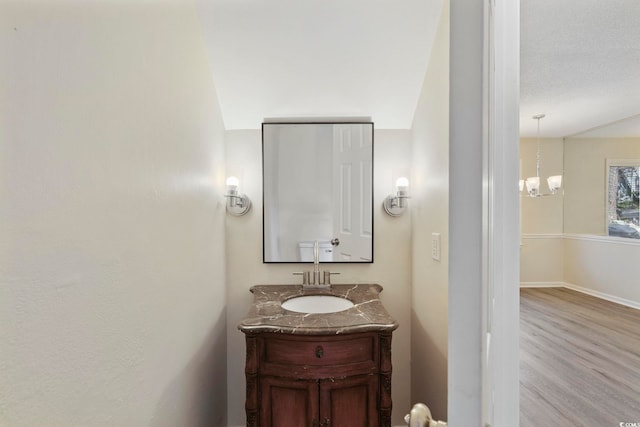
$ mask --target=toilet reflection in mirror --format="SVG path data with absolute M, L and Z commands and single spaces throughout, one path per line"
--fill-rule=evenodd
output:
M 298 243 L 298 251 L 299 257 L 298 261 L 303 262 L 314 262 L 314 241 L 303 241 Z M 330 240 L 318 240 L 319 256 L 319 262 L 333 262 L 333 247 Z

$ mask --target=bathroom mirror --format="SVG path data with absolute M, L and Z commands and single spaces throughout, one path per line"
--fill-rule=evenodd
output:
M 271 123 L 262 124 L 263 156 L 263 262 L 268 263 L 285 263 L 314 262 L 314 240 L 319 242 L 319 262 L 330 262 L 373 263 L 373 122 L 325 123 Z

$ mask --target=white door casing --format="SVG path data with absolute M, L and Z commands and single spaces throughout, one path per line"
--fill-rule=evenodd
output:
M 519 2 L 451 0 L 450 65 L 450 126 L 449 285 L 448 424 L 453 427 L 491 426 L 496 427 L 513 427 L 519 425 L 518 282 L 519 256 L 518 157 Z
M 483 418 L 485 426 L 504 427 L 519 425 L 519 277 L 520 209 L 518 185 L 519 169 L 519 2 L 504 2 L 489 0 L 486 4 L 486 21 L 489 25 L 486 37 L 489 81 L 487 95 L 488 100 L 486 161 L 484 166 L 488 189 L 485 209 L 487 232 L 485 240 L 486 256 L 484 298 L 484 333 L 485 337 L 483 371 Z

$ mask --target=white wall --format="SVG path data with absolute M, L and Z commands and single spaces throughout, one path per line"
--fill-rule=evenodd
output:
M 640 159 L 640 138 L 566 138 L 565 143 L 565 213 L 564 266 L 564 282 L 571 287 L 616 301 L 640 307 L 640 287 L 629 273 L 629 266 L 634 265 L 640 257 L 640 242 L 634 239 L 595 237 L 605 233 L 606 159 Z
M 225 424 L 226 397 L 224 215 L 221 193 L 224 176 L 223 128 L 197 17 L 188 4 L 169 2 L 48 2 L 12 1 L 1 3 L 0 99 L 2 171 L 0 213 L 0 425 L 16 427 L 37 426 L 219 426 Z
M 526 185 L 522 192 L 521 205 L 522 212 L 521 219 L 521 229 L 523 234 L 558 234 L 563 232 L 563 198 L 561 194 L 552 196 L 532 198 L 524 197 L 526 190 Z M 540 145 L 541 161 L 540 166 L 541 190 L 544 194 L 549 192 L 546 177 L 554 175 L 563 175 L 563 140 L 559 138 L 541 138 Z M 520 140 L 521 168 L 521 180 L 536 175 L 536 139 L 524 138 Z
M 520 260 L 520 285 L 529 287 L 550 286 L 561 286 L 564 280 L 564 239 L 562 234 L 544 234 L 540 235 L 521 235 Z
M 532 198 L 526 197 L 526 187 L 521 193 L 521 246 L 520 283 L 525 286 L 559 286 L 563 281 L 563 274 L 564 243 L 562 238 L 563 228 L 564 197 L 561 193 L 553 196 Z M 564 153 L 563 142 L 562 138 L 540 138 L 540 145 L 541 162 L 540 164 L 541 192 L 549 192 L 545 177 L 555 175 L 563 175 L 563 159 Z M 536 175 L 537 138 L 522 138 L 520 142 L 521 179 Z
M 601 235 L 606 234 L 605 211 L 606 185 L 606 159 L 640 159 L 640 138 L 566 138 L 565 146 L 565 232 L 573 234 L 592 234 Z
M 613 238 L 605 238 L 594 236 L 574 236 L 566 236 L 564 243 L 565 251 L 564 280 L 567 286 L 575 289 L 624 304 L 640 308 L 640 285 L 635 273 L 640 255 L 640 243 L 635 239 Z
M 445 0 L 429 63 L 424 80 L 412 127 L 412 156 L 413 180 L 411 187 L 410 213 L 412 218 L 412 253 L 411 354 L 412 402 L 423 402 L 427 404 L 436 418 L 443 420 L 447 418 L 447 370 L 448 262 L 449 144 L 448 112 L 449 96 L 449 2 Z M 433 232 L 441 234 L 441 261 L 434 261 L 431 256 L 431 237 Z
M 411 296 L 410 280 L 411 268 L 411 223 L 409 215 L 393 218 L 385 214 L 382 208 L 383 199 L 393 191 L 393 174 L 395 170 L 406 169 L 410 163 L 410 131 L 379 130 L 375 132 L 374 187 L 374 263 L 358 265 L 348 264 L 330 264 L 330 270 L 342 273 L 333 280 L 337 283 L 379 283 L 384 289 L 381 298 L 388 311 L 401 325 L 393 334 L 393 373 L 392 394 L 394 410 L 393 415 L 393 425 L 401 425 L 403 416 L 410 408 L 410 318 L 409 303 Z M 237 326 L 249 309 L 252 299 L 249 287 L 258 284 L 300 284 L 300 276 L 292 276 L 293 272 L 312 268 L 311 264 L 262 264 L 262 211 L 261 138 L 260 131 L 227 131 L 225 139 L 228 170 L 240 171 L 243 177 L 243 190 L 252 200 L 253 206 L 251 211 L 243 217 L 231 218 L 227 221 L 227 260 L 228 306 L 233 308 L 228 311 L 228 405 L 229 425 L 244 425 L 245 379 L 244 374 L 245 352 L 244 335 L 238 331 Z
M 541 176 L 563 173 L 563 195 L 543 198 L 522 198 L 521 286 L 568 286 L 578 290 L 630 305 L 640 306 L 640 287 L 636 286 L 627 273 L 629 265 L 639 258 L 640 243 L 632 239 L 610 238 L 602 235 L 605 230 L 605 169 L 606 159 L 640 158 L 640 141 L 636 138 L 566 138 L 563 145 L 559 139 L 541 139 L 541 150 L 546 171 L 541 171 Z M 524 165 L 535 164 L 535 139 L 521 139 L 523 171 L 522 176 L 526 177 L 532 172 L 525 170 Z

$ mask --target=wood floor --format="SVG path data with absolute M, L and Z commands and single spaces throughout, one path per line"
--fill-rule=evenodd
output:
M 521 305 L 520 418 L 520 427 L 546 426 L 563 427 L 616 427 L 629 423 L 640 423 L 640 311 L 563 288 L 523 288 L 521 292 Z

